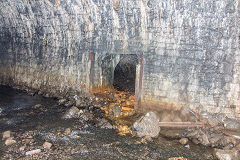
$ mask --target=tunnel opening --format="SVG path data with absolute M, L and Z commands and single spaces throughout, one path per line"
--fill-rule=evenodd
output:
M 136 71 L 136 66 L 138 62 L 137 56 L 135 55 L 123 55 L 116 67 L 115 66 L 113 81 L 113 86 L 116 90 L 120 91 L 124 91 L 134 94 L 135 90 Z

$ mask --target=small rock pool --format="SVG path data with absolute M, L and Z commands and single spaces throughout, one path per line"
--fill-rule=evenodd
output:
M 46 98 L 40 95 L 30 95 L 25 92 L 5 86 L 0 86 L 0 134 L 1 138 L 0 143 L 0 160 L 9 159 L 45 159 L 51 160 L 60 159 L 115 159 L 145 159 L 174 160 L 174 157 L 181 159 L 200 160 L 214 159 L 211 149 L 203 146 L 199 146 L 189 143 L 188 147 L 182 145 L 176 140 L 170 140 L 163 137 L 160 137 L 143 144 L 141 138 L 132 137 L 131 135 L 121 136 L 113 129 L 105 129 L 97 126 L 94 121 L 84 121 L 77 119 L 66 120 L 61 118 L 63 114 L 70 108 L 63 105 L 59 105 L 56 99 L 50 98 Z M 6 131 L 11 131 L 11 136 L 16 142 L 7 146 L 4 139 L 2 139 L 2 133 Z M 40 149 L 40 152 L 33 155 L 26 155 L 26 152 L 30 151 Z M 44 142 L 48 142 L 52 144 L 50 149 L 43 146 Z M 101 119 L 105 116 L 96 117 L 101 114 L 95 114 L 95 118 Z

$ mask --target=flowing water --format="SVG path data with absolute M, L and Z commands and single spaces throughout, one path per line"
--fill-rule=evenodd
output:
M 4 86 L 0 86 L 0 133 L 9 130 L 13 133 L 12 135 L 16 142 L 16 143 L 10 146 L 4 145 L 5 140 L 0 140 L 0 159 L 158 159 L 167 160 L 172 157 L 182 157 L 193 160 L 201 159 L 203 160 L 210 159 L 214 159 L 212 155 L 212 150 L 202 146 L 197 146 L 191 143 L 187 147 L 181 144 L 176 140 L 170 140 L 160 137 L 148 143 L 141 143 L 141 138 L 132 137 L 131 135 L 121 136 L 113 129 L 103 129 L 98 127 L 92 122 L 83 122 L 78 119 L 66 120 L 61 118 L 68 108 L 58 104 L 56 99 L 42 97 L 41 95 L 30 95 L 25 92 Z M 41 149 L 41 153 L 30 156 L 25 155 L 26 152 L 35 149 Z M 46 140 L 54 145 L 49 149 L 45 149 L 41 146 Z M 67 129 L 69 129 L 70 133 L 66 133 Z

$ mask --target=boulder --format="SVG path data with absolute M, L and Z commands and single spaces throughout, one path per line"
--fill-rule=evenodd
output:
M 138 137 L 150 136 L 151 137 L 157 137 L 159 135 L 160 129 L 159 124 L 159 120 L 157 116 L 154 112 L 148 112 L 147 114 L 143 116 L 133 124 L 133 127 L 134 131 Z
M 65 119 L 78 118 L 79 116 L 79 109 L 76 107 L 74 106 L 72 107 L 64 114 L 62 118 Z

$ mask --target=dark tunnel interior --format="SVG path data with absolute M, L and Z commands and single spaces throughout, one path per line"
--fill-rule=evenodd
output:
M 136 55 L 126 55 L 128 56 L 124 56 L 117 65 L 114 71 L 114 77 L 113 84 L 114 88 L 120 91 L 126 91 L 132 93 L 136 92 L 135 91 L 135 87 L 136 71 L 137 59 Z

